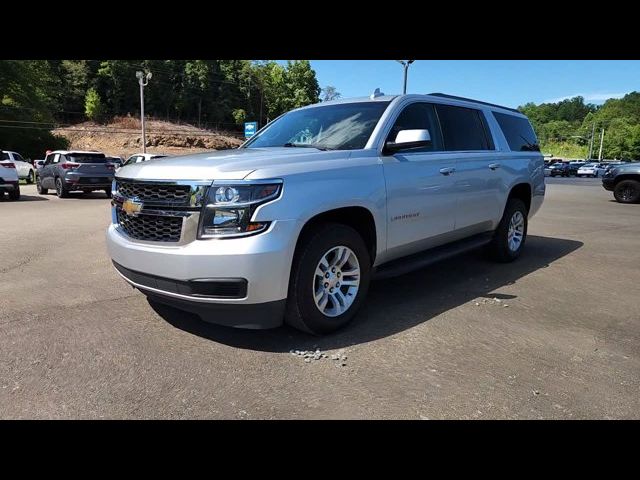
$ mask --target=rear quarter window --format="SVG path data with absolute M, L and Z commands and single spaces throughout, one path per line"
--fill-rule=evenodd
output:
M 521 152 L 524 151 L 540 151 L 536 136 L 530 123 L 526 118 L 497 112 L 492 112 L 497 121 L 506 139 L 511 151 Z
M 482 112 L 478 110 L 470 108 L 440 104 L 435 106 L 441 129 L 445 151 L 467 151 L 490 150 L 494 149 L 493 143 L 488 131 Z

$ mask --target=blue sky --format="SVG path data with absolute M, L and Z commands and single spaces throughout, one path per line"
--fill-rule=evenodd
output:
M 410 66 L 407 93 L 421 93 L 442 92 L 515 107 L 531 101 L 537 103 L 560 100 L 578 95 L 584 96 L 587 102 L 599 104 L 608 98 L 619 97 L 631 91 L 640 91 L 640 61 L 544 60 L 417 60 Z M 377 86 L 386 94 L 402 93 L 403 67 L 393 60 L 310 60 L 321 86 L 334 85 L 344 98 L 369 95 Z

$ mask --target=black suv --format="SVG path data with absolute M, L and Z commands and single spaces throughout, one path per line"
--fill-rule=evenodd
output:
M 66 198 L 71 190 L 81 191 L 85 193 L 97 190 L 103 190 L 107 196 L 111 198 L 111 187 L 115 171 L 115 167 L 111 160 L 102 153 L 98 152 L 72 151 L 55 151 L 48 154 L 43 165 L 37 172 L 37 189 L 40 194 L 46 194 L 49 189 L 54 189 L 59 198 Z
M 640 162 L 619 165 L 607 170 L 603 176 L 602 181 L 603 187 L 609 191 L 613 191 L 616 200 L 621 203 L 640 203 Z
M 552 177 L 558 176 L 567 177 L 570 175 L 570 167 L 568 163 L 555 163 L 549 167 L 550 171 L 549 175 Z

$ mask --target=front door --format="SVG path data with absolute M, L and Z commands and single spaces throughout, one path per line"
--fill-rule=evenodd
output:
M 54 170 L 59 162 L 60 154 L 55 154 L 49 154 L 46 158 L 45 162 L 39 173 L 41 181 L 42 188 L 55 189 L 54 176 Z
M 429 131 L 432 141 L 428 147 L 403 151 L 381 157 L 382 161 L 387 191 L 387 260 L 417 252 L 444 242 L 445 235 L 454 229 L 456 214 L 456 194 L 454 183 L 456 164 L 454 156 L 443 151 L 440 132 L 433 104 L 418 102 L 409 105 L 400 113 L 385 141 L 393 141 L 400 130 L 425 129 Z

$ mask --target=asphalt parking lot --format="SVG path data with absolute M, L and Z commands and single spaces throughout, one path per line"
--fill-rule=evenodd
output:
M 111 267 L 103 234 L 110 218 L 109 202 L 102 192 L 60 200 L 53 195 L 39 196 L 33 186 L 22 186 L 23 198 L 18 203 L 0 200 L 0 418 L 214 418 L 247 419 L 273 418 L 526 419 L 640 418 L 640 205 L 620 205 L 600 185 L 600 179 L 548 179 L 547 198 L 541 211 L 530 223 L 526 250 L 516 264 L 493 264 L 477 251 L 399 278 L 374 283 L 363 311 L 349 328 L 326 338 L 312 338 L 285 327 L 269 331 L 242 331 L 209 325 L 188 314 L 153 305 L 123 282 Z M 308 362 L 289 351 L 317 349 L 329 357 Z

